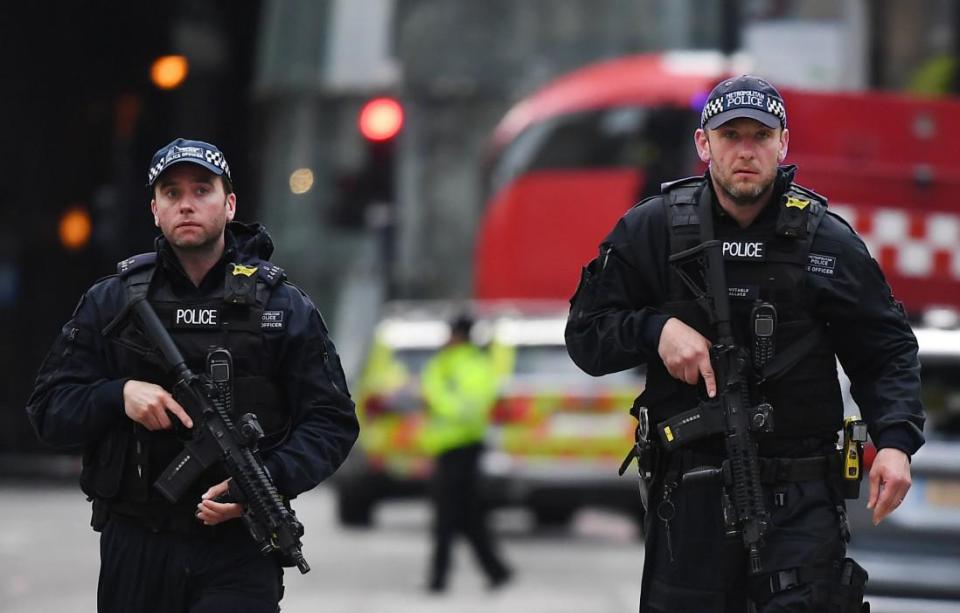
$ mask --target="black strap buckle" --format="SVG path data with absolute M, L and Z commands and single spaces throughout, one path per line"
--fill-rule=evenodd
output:
M 799 574 L 796 568 L 782 570 L 771 574 L 769 584 L 771 594 L 775 594 L 795 587 L 800 583 L 799 578 Z

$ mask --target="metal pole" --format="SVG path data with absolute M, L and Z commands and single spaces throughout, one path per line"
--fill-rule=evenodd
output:
M 741 45 L 741 0 L 724 0 L 722 7 L 720 49 L 728 58 L 740 49 Z
M 867 5 L 869 28 L 868 77 L 868 87 L 872 89 L 879 89 L 884 85 L 885 62 L 885 48 L 884 43 L 886 39 L 887 9 L 885 0 L 877 0 Z
M 952 16 L 954 25 L 953 29 L 953 54 L 952 73 L 948 87 L 948 91 L 953 94 L 960 94 L 960 2 L 955 2 L 951 4 L 953 12 Z

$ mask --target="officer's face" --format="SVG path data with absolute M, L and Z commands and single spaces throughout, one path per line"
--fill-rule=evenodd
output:
M 709 163 L 711 175 L 717 186 L 737 205 L 749 206 L 758 202 L 768 193 L 774 182 L 778 165 L 786 156 L 789 134 L 788 130 L 772 129 L 751 118 L 739 118 L 730 121 L 713 130 L 697 130 L 695 139 L 699 156 L 705 162 Z
M 223 245 L 223 236 L 226 223 L 234 218 L 236 198 L 234 194 L 225 194 L 222 181 L 203 167 L 189 163 L 180 163 L 172 166 L 163 173 L 156 183 L 151 208 L 155 222 L 165 237 L 175 248 L 183 251 L 204 250 Z

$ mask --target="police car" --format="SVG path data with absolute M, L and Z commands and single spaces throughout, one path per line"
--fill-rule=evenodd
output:
M 503 374 L 500 397 L 494 409 L 483 463 L 487 498 L 493 503 L 528 507 L 539 524 L 564 524 L 582 505 L 600 505 L 623 509 L 638 517 L 639 499 L 635 475 L 618 478 L 617 467 L 632 444 L 635 421 L 627 411 L 645 383 L 642 371 L 631 371 L 596 379 L 583 373 L 569 360 L 564 343 L 566 304 L 529 302 L 521 303 L 475 303 L 469 308 L 477 317 L 473 340 L 486 347 Z M 424 365 L 449 338 L 448 323 L 458 311 L 455 304 L 393 303 L 376 328 L 364 370 L 354 388 L 362 431 L 357 447 L 335 478 L 340 522 L 349 526 L 370 526 L 375 506 L 386 499 L 424 494 L 433 469 L 431 457 L 424 451 L 420 437 L 426 417 L 418 379 Z
M 902 505 L 878 526 L 872 526 L 872 512 L 865 509 L 870 485 L 865 474 L 859 499 L 847 501 L 853 536 L 849 553 L 869 571 L 868 595 L 887 597 L 914 597 L 960 599 L 960 376 L 960 329 L 941 329 L 924 326 L 915 328 L 921 365 L 922 397 L 927 413 L 925 429 L 926 443 L 911 460 L 912 486 Z M 860 413 L 853 401 L 846 393 L 847 413 Z M 868 446 L 865 455 L 868 465 L 874 453 Z

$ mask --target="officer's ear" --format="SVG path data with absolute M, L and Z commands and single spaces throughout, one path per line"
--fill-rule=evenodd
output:
M 235 215 L 236 205 L 236 198 L 235 194 L 231 192 L 231 193 L 227 195 L 225 202 L 226 212 L 226 219 L 228 222 L 233 220 Z
M 155 199 L 151 199 L 151 203 L 150 204 L 151 208 L 151 212 L 154 218 L 155 227 L 159 227 L 159 219 L 157 213 L 157 204 Z
M 780 139 L 780 144 L 778 154 L 778 162 L 783 162 L 787 155 L 788 150 L 789 134 L 789 130 L 785 128 L 781 130 Z
M 696 148 L 700 160 L 705 163 L 709 163 L 711 160 L 709 141 L 706 131 L 702 128 L 695 131 L 694 138 Z

